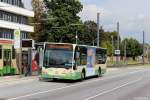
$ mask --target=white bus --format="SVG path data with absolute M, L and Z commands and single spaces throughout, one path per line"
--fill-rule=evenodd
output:
M 76 80 L 80 79 L 82 80 L 90 76 L 100 76 L 106 72 L 106 58 L 107 60 L 106 53 L 106 49 L 97 47 L 95 46 L 80 45 L 64 43 L 44 43 L 44 58 L 43 65 L 41 73 L 41 79 L 61 79 Z

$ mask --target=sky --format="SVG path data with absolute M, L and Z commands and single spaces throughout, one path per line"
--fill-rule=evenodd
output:
M 105 30 L 106 31 L 112 31 L 116 30 L 117 24 L 115 23 L 119 22 L 120 24 L 120 34 L 122 38 L 131 37 L 133 37 L 137 39 L 141 42 L 142 40 L 142 35 L 143 29 L 145 32 L 146 42 L 150 43 L 150 15 L 149 11 L 150 7 L 150 0 L 80 0 L 83 5 L 83 10 L 79 15 L 83 21 L 88 20 L 92 20 L 96 21 L 96 16 L 97 12 L 99 12 L 101 16 L 100 17 L 100 21 L 101 25 Z M 30 9 L 31 9 L 30 0 L 22 0 L 24 1 L 27 8 Z

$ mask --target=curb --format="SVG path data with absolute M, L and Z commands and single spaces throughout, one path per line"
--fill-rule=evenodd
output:
M 38 77 L 39 76 L 32 76 L 26 77 L 18 75 L 16 76 L 8 76 L 0 77 L 0 82 L 7 82 L 12 81 L 19 80 L 22 79 L 20 80 L 32 79 L 33 78 L 34 79 Z

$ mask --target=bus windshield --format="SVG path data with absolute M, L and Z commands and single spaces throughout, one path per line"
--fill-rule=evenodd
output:
M 51 45 L 47 45 L 45 50 L 44 57 L 44 67 L 48 68 L 52 67 L 59 68 L 71 68 L 72 66 L 73 51 L 72 49 L 73 47 L 69 45 L 70 46 L 66 45 L 55 45 L 49 44 Z

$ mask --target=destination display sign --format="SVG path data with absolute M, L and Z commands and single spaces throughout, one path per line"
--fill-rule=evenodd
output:
M 46 44 L 46 49 L 63 49 L 72 50 L 73 48 L 73 46 L 72 45 L 64 44 Z

